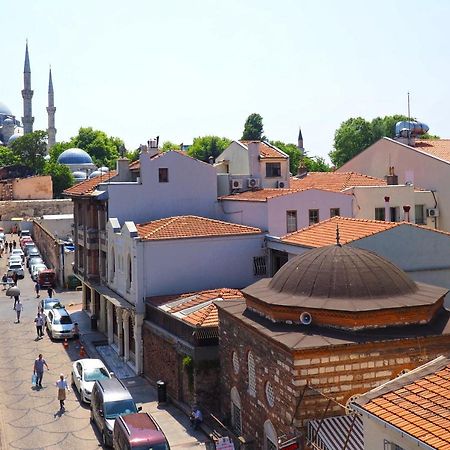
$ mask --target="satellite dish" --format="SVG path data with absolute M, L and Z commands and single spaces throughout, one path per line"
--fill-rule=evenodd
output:
M 306 312 L 303 312 L 300 316 L 300 322 L 304 325 L 310 325 L 312 321 L 312 317 L 310 313 Z

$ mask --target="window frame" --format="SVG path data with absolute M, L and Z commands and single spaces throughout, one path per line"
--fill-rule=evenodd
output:
M 316 224 L 320 222 L 320 210 L 318 209 L 309 209 L 308 212 L 308 217 L 309 225 L 312 225 Z M 316 217 L 314 220 L 314 215 L 316 215 Z
M 162 168 L 158 168 L 158 179 L 159 183 L 168 183 L 169 181 L 169 169 L 166 167 L 160 167 Z
M 417 204 L 419 205 L 414 205 L 415 207 L 415 224 L 422 225 L 426 225 L 427 221 L 426 222 L 425 205 L 421 204 Z M 419 215 L 417 213 L 419 207 L 421 212 Z M 421 217 L 421 221 L 418 221 L 418 216 Z
M 281 173 L 281 162 L 266 162 L 265 166 L 266 172 L 266 178 L 279 178 L 282 176 Z
M 382 221 L 386 221 L 386 214 L 385 207 L 375 207 L 374 216 L 375 220 Z M 379 214 L 376 213 L 382 213 L 381 216 L 382 218 L 379 217 Z
M 340 208 L 330 208 L 330 218 L 337 216 L 340 216 Z M 334 210 L 334 215 L 333 213 Z
M 296 210 L 287 210 L 286 213 L 286 229 L 287 233 L 291 233 L 297 231 L 298 229 L 298 211 Z

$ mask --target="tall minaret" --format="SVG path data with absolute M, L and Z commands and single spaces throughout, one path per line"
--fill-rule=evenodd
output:
M 48 112 L 48 126 L 47 130 L 48 136 L 48 142 L 47 146 L 48 150 L 55 144 L 56 140 L 55 116 L 56 108 L 54 105 L 54 95 L 52 79 L 52 73 L 50 67 L 49 72 L 48 98 L 47 114 Z
M 26 43 L 26 48 L 24 68 L 24 88 L 22 91 L 24 114 L 22 119 L 24 130 L 24 135 L 33 132 L 33 127 L 34 117 L 32 117 L 32 104 L 33 90 L 31 90 L 31 74 L 29 58 L 28 47 L 28 40 Z
M 300 150 L 302 157 L 304 156 L 304 152 L 303 139 L 302 134 L 301 127 L 299 127 L 298 143 L 297 147 L 299 151 Z

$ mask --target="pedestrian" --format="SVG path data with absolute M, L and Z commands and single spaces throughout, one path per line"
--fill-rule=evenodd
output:
M 39 298 L 40 296 L 40 286 L 38 280 L 37 282 L 36 280 L 35 285 L 36 298 Z
M 17 244 L 15 240 L 14 240 L 12 244 L 14 250 L 15 249 L 16 249 Z
M 3 290 L 6 290 L 6 286 L 8 281 L 8 277 L 6 273 L 5 272 L 2 278 Z
M 70 393 L 70 390 L 66 381 L 64 377 L 64 374 L 60 373 L 60 378 L 56 383 L 56 385 L 58 389 L 58 399 L 60 403 L 60 409 L 63 410 L 64 408 L 64 402 L 66 398 L 66 391 Z
M 9 249 L 8 243 L 6 237 L 5 238 L 4 242 L 5 248 L 5 252 L 7 253 L 8 251 L 8 247 Z
M 0 258 L 2 258 L 4 250 L 4 246 L 3 243 L 0 243 Z
M 16 312 L 17 318 L 17 322 L 15 323 L 20 323 L 20 317 L 21 313 L 23 310 L 23 305 L 20 300 L 19 298 L 14 308 Z
M 199 406 L 194 406 L 192 411 L 190 415 L 190 419 L 191 425 L 194 429 L 195 430 L 197 430 L 199 425 L 203 422 L 203 418 L 202 413 L 198 407 Z
M 20 302 L 19 295 L 14 295 L 14 304 L 13 309 L 15 309 L 17 303 Z
M 17 285 L 18 277 L 17 272 L 14 271 L 12 275 L 12 279 L 15 285 Z
M 49 371 L 49 368 L 46 362 L 43 358 L 43 354 L 39 354 L 37 359 L 35 360 L 33 369 L 34 373 L 37 377 L 36 384 L 36 386 L 41 387 L 42 387 L 42 381 L 44 370 L 44 365 Z
M 53 290 L 51 286 L 49 287 L 48 287 L 47 291 L 49 299 L 50 298 L 52 298 L 53 292 Z
M 44 318 L 41 312 L 38 312 L 36 317 L 34 320 L 34 321 L 36 325 L 37 339 L 41 339 L 44 335 L 43 329 L 44 323 Z
M 80 335 L 79 324 L 76 322 L 75 322 L 72 329 L 73 334 L 73 338 L 77 340 L 79 339 Z

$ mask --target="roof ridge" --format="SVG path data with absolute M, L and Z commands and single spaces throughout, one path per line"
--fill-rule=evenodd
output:
M 160 220 L 163 222 L 160 226 L 149 232 L 144 235 L 144 237 L 147 237 L 153 235 L 157 232 L 161 230 L 170 224 L 173 223 L 178 216 L 175 217 L 159 219 Z M 155 222 L 159 221 L 158 220 L 154 221 Z M 153 222 L 148 222 L 151 223 Z

